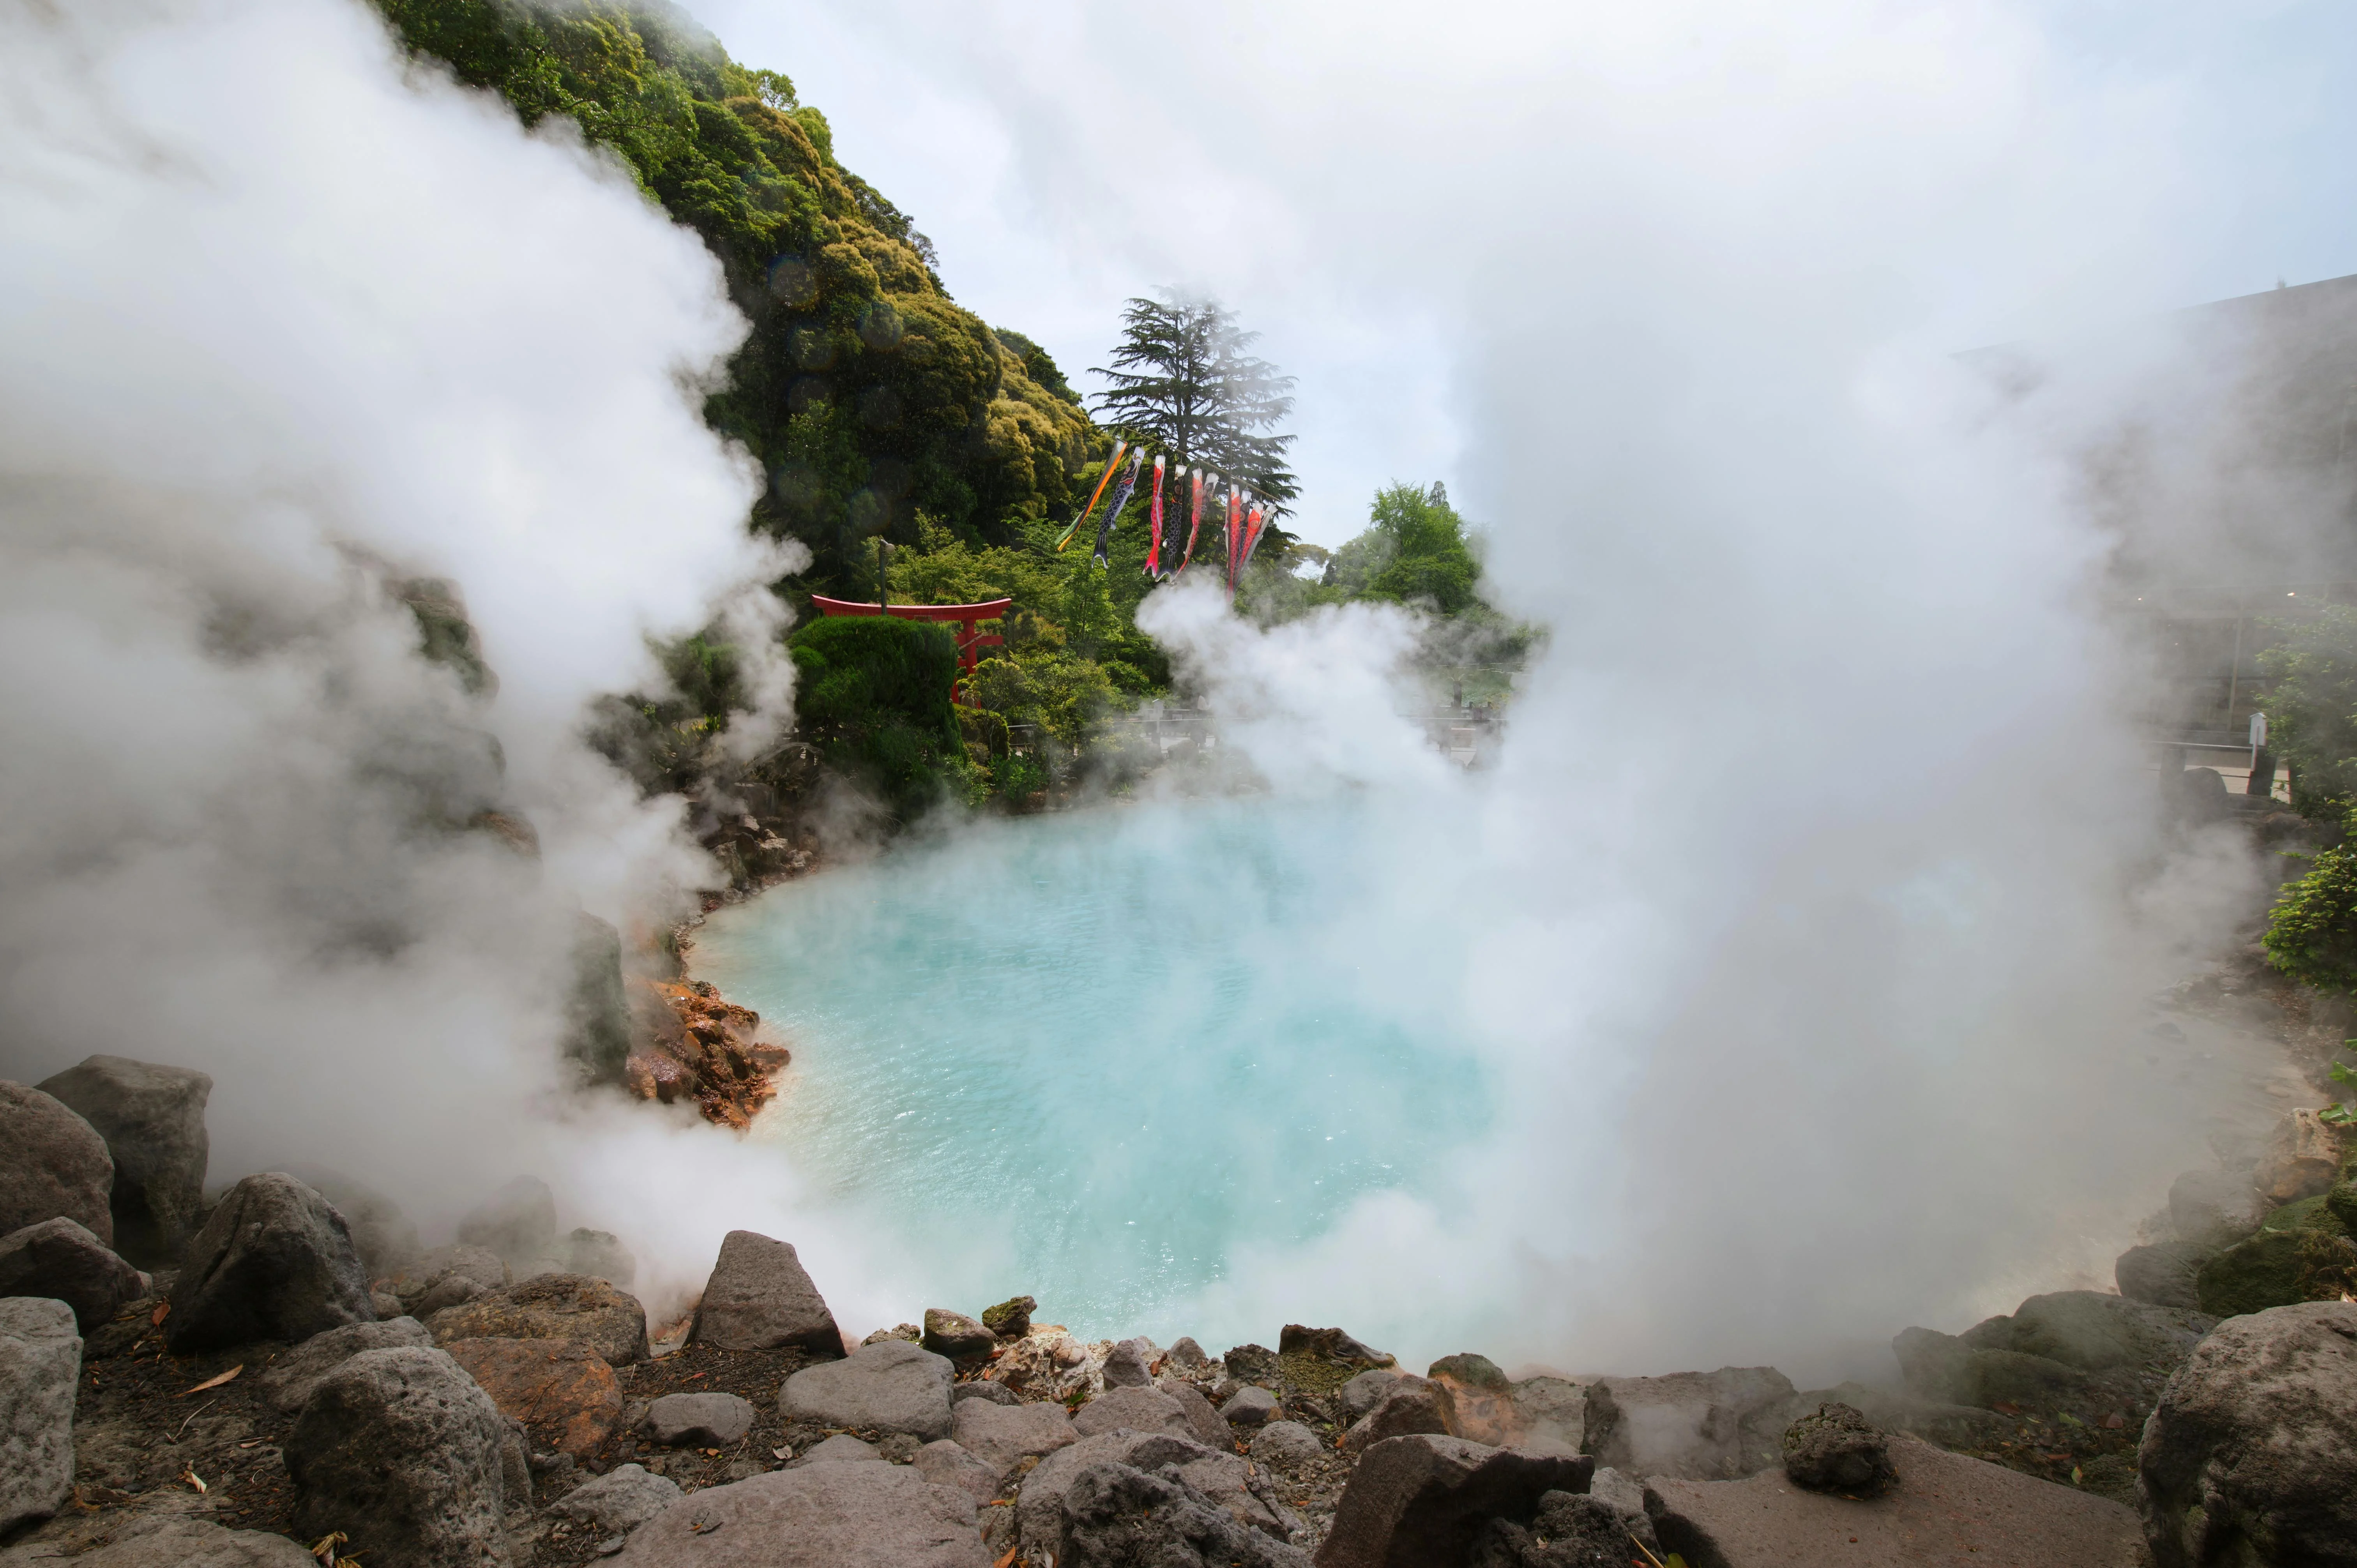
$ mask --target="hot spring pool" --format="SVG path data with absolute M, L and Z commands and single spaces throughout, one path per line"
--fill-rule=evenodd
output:
M 1361 1195 L 1388 1187 L 1416 1190 L 1489 1122 L 1484 1079 L 1439 1003 L 1401 984 L 1395 947 L 1354 937 L 1375 895 L 1365 874 L 1378 836 L 1364 808 L 1260 800 L 1142 805 L 998 823 L 789 885 L 710 918 L 696 940 L 694 971 L 779 1027 L 796 1048 L 785 1091 L 755 1134 L 783 1143 L 806 1176 L 939 1270 L 964 1311 L 1022 1291 L 1038 1296 L 1044 1315 L 1088 1336 L 1153 1329 L 1167 1307 L 1223 1276 L 1237 1246 L 1315 1237 Z M 1425 957 L 1444 961 L 1450 938 L 1442 929 L 1412 939 Z

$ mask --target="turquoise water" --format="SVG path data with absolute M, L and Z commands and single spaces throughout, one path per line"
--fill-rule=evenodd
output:
M 1261 800 L 1116 808 L 998 824 L 786 886 L 710 918 L 697 940 L 694 971 L 781 1029 L 796 1049 L 784 1096 L 756 1134 L 785 1143 L 802 1171 L 922 1256 L 943 1259 L 966 1311 L 1019 1291 L 1038 1296 L 1043 1315 L 1084 1333 L 1133 1332 L 1224 1273 L 1236 1246 L 1314 1237 L 1361 1194 L 1394 1186 L 1415 1191 L 1488 1122 L 1484 1079 L 1437 1003 L 1428 1008 L 1351 929 L 1370 913 L 1371 818 L 1351 805 L 1289 806 Z M 1445 959 L 1448 935 L 1433 931 L 1420 950 Z

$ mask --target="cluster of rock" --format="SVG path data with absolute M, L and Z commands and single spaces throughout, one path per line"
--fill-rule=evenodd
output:
M 624 1086 L 640 1098 L 664 1103 L 693 1103 L 708 1121 L 743 1132 L 777 1092 L 776 1077 L 791 1060 L 788 1048 L 758 1038 L 759 1015 L 726 1001 L 708 983 L 664 981 L 633 975 L 628 980 L 632 1044 L 622 1071 Z
M 0 1532 L 35 1530 L 0 1566 L 82 1549 L 91 1568 L 293 1568 L 341 1556 L 378 1568 L 510 1568 L 608 1561 L 638 1568 L 776 1564 L 1210 1568 L 1562 1568 L 1668 1558 L 1740 1568 L 1840 1561 L 2112 1562 L 2294 1563 L 2357 1561 L 2357 1304 L 2303 1302 L 2218 1321 L 2188 1306 L 2081 1291 L 2039 1296 L 1957 1337 L 1911 1328 L 1896 1341 L 1908 1388 L 1802 1391 L 1770 1367 L 1633 1378 L 1512 1377 L 1479 1354 L 1447 1356 L 1418 1376 L 1340 1329 L 1286 1326 L 1275 1348 L 1079 1339 L 1019 1296 L 972 1316 L 942 1307 L 852 1346 L 791 1243 L 741 1230 L 726 1237 L 676 1353 L 654 1359 L 628 1251 L 604 1231 L 558 1231 L 553 1196 L 532 1180 L 501 1188 L 432 1251 L 390 1201 L 332 1177 L 250 1175 L 206 1204 L 203 1076 L 100 1057 L 40 1088 L 0 1083 Z M 1962 1454 L 2045 1421 L 2128 1439 L 2127 1412 L 2141 1424 L 2122 1502 Z M 218 1501 L 172 1441 L 199 1422 L 248 1498 L 284 1498 L 271 1530 L 232 1529 L 197 1511 Z M 160 1377 L 173 1434 L 106 1425 L 85 1409 L 144 1375 Z M 224 1388 L 252 1415 L 233 1424 L 179 1396 Z

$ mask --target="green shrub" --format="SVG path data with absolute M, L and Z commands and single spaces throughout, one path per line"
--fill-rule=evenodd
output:
M 2315 855 L 2309 873 L 2283 887 L 2270 914 L 2264 943 L 2273 968 L 2322 990 L 2357 991 L 2357 854 L 2346 845 L 2324 849 Z
M 824 618 L 795 632 L 788 643 L 798 671 L 796 706 L 801 732 L 837 770 L 866 789 L 904 822 L 950 795 L 970 792 L 970 770 L 950 690 L 957 673 L 956 639 L 939 625 L 895 618 Z

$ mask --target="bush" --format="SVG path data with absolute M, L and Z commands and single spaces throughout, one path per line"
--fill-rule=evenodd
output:
M 2273 968 L 2319 989 L 2357 992 L 2357 854 L 2345 844 L 2318 852 L 2309 874 L 2286 886 L 2270 913 L 2264 944 Z
M 799 674 L 796 704 L 801 731 L 835 769 L 871 791 L 900 822 L 909 821 L 947 795 L 969 792 L 969 764 L 950 690 L 957 672 L 956 639 L 939 625 L 894 618 L 825 618 L 796 631 L 788 643 Z
M 2276 680 L 2266 703 L 2271 748 L 2290 765 L 2294 808 L 2304 815 L 2323 820 L 2341 816 L 2357 803 L 2357 608 L 2330 605 L 2312 621 L 2268 623 L 2283 640 L 2259 656 L 2262 668 Z

